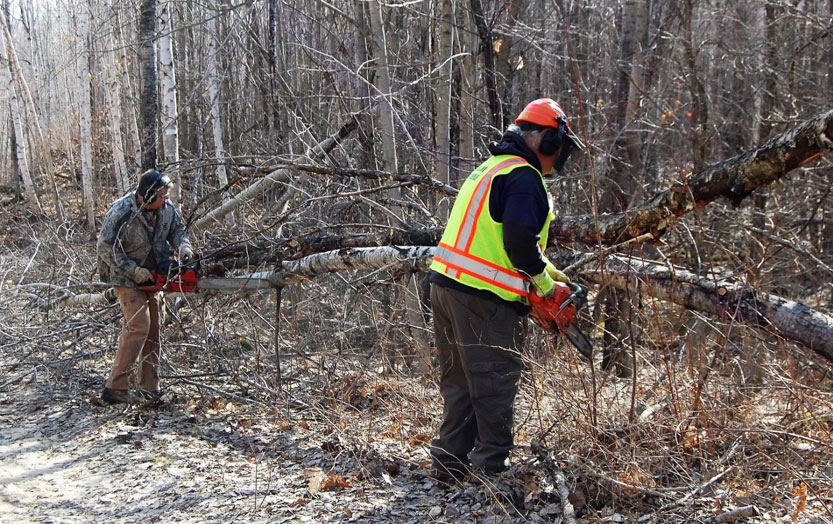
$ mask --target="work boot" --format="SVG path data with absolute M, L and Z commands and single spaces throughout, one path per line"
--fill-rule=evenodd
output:
M 139 393 L 145 401 L 155 402 L 160 402 L 162 395 L 160 391 L 156 390 L 156 391 L 144 389 L 140 388 Z
M 105 387 L 102 392 L 101 399 L 107 404 L 111 405 L 127 403 L 128 404 L 137 404 L 147 401 L 144 397 L 129 390 L 123 389 L 113 389 Z
M 450 466 L 446 465 L 435 465 L 431 469 L 430 476 L 441 482 L 448 484 L 464 481 L 468 475 L 467 467 L 462 464 L 458 464 Z

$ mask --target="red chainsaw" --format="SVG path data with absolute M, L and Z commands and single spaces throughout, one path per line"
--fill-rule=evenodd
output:
M 165 267 L 160 267 L 151 271 L 153 280 L 138 285 L 137 289 L 147 292 L 182 292 L 186 293 L 196 291 L 199 279 L 200 267 L 198 259 L 190 263 L 181 265 L 176 262 L 168 262 Z
M 575 324 L 579 309 L 583 306 L 586 301 L 587 288 L 575 283 L 566 284 L 559 282 L 555 282 L 554 293 L 548 297 L 542 297 L 533 290 L 528 294 L 531 308 L 530 317 L 534 323 L 548 331 L 556 331 L 566 336 L 581 355 L 592 362 L 593 350 L 592 344 L 588 338 Z

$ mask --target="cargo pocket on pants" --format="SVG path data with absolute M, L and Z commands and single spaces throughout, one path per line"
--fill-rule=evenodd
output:
M 511 361 L 483 361 L 469 363 L 470 379 L 470 390 L 472 398 L 488 398 L 509 396 L 513 399 L 519 384 L 521 372 Z

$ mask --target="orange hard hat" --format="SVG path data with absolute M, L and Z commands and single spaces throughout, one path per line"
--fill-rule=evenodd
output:
M 566 122 L 566 114 L 560 105 L 550 98 L 539 98 L 527 104 L 514 123 L 529 122 L 541 126 L 548 127 L 559 128 L 561 122 Z
M 579 138 L 573 133 L 568 124 L 566 114 L 560 104 L 549 98 L 540 98 L 529 103 L 515 120 L 514 124 L 520 124 L 524 122 L 555 129 L 555 141 L 550 144 L 551 151 L 544 152 L 543 148 L 539 150 L 546 154 L 559 154 L 553 167 L 560 173 L 568 158 L 574 150 L 582 150 L 584 146 Z

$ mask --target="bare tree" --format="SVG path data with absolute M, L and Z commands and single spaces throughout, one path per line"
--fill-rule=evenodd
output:
M 0 29 L 3 33 L 5 49 L 10 71 L 17 85 L 17 92 L 21 97 L 35 132 L 34 142 L 38 144 L 38 150 L 45 164 L 54 202 L 56 215 L 60 222 L 64 220 L 63 208 L 54 175 L 54 167 L 37 111 L 27 83 L 21 72 L 5 12 L 0 11 Z
M 228 185 L 228 179 L 226 171 L 223 132 L 223 122 L 220 101 L 222 81 L 218 70 L 220 34 L 218 32 L 217 19 L 222 12 L 216 8 L 210 12 L 208 39 L 208 59 L 206 69 L 207 93 L 209 101 L 212 133 L 214 148 L 214 156 L 216 163 L 216 171 L 219 187 L 223 188 Z M 228 193 L 224 193 L 224 200 L 228 200 Z
M 4 71 L 8 72 L 7 94 L 9 101 L 10 118 L 12 125 L 12 134 L 13 155 L 19 172 L 22 179 L 25 199 L 33 210 L 40 212 L 42 211 L 39 199 L 31 173 L 27 156 L 26 139 L 24 133 L 15 77 L 5 42 L 8 37 L 9 33 L 4 30 L 3 35 L 4 44 L 0 46 L 0 58 L 4 64 Z M 2 13 L 5 21 L 6 14 Z
M 174 59 L 171 14 L 170 1 L 165 1 L 161 7 L 159 47 L 160 93 L 162 101 L 162 109 L 160 113 L 163 140 L 162 138 L 164 160 L 169 165 L 173 165 L 174 169 L 170 170 L 174 184 L 171 193 L 171 200 L 175 203 L 179 201 L 180 192 L 179 159 L 179 143 L 177 97 L 177 88 Z
M 77 72 L 78 76 L 79 133 L 81 168 L 81 179 L 84 198 L 84 208 L 86 221 L 89 235 L 93 238 L 97 232 L 94 209 L 93 186 L 92 122 L 91 91 L 89 24 L 90 11 L 88 5 L 82 3 L 76 18 L 78 50 Z
M 157 33 L 156 35 L 157 4 L 156 0 L 142 0 L 139 24 L 139 55 L 143 78 L 141 94 L 141 145 L 142 157 L 141 166 L 143 170 L 156 168 L 157 162 L 158 118 L 156 45 Z
M 395 109 L 393 105 L 394 100 L 387 54 L 388 48 L 386 29 L 382 22 L 382 2 L 375 0 L 368 4 L 369 19 L 370 23 L 372 48 L 377 64 L 375 71 L 377 92 L 371 97 L 377 102 L 381 132 L 380 136 L 382 143 L 384 162 L 385 168 L 392 171 L 397 171 L 397 158 L 394 119 Z

